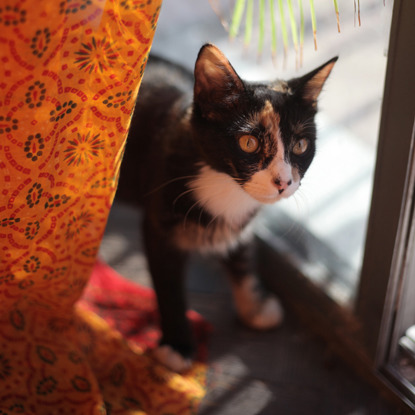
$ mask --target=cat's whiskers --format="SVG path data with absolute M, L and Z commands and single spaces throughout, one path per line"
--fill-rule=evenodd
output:
M 201 226 L 201 221 L 203 210 L 201 209 L 199 213 L 198 220 L 198 226 Z
M 226 214 L 227 209 L 226 207 L 221 211 L 214 215 L 205 228 L 206 231 L 209 231 L 215 222 Z M 216 183 L 206 183 L 208 184 L 200 185 L 196 186 L 192 185 L 191 191 L 201 191 L 211 189 L 216 189 Z M 204 209 L 206 209 L 206 201 L 204 202 L 197 200 L 188 210 L 185 216 L 184 221 L 184 226 L 187 219 L 188 215 L 193 208 L 198 204 Z M 201 226 L 201 218 L 204 210 L 201 210 L 199 214 L 198 225 Z M 230 176 L 236 182 L 244 183 L 243 179 L 238 178 Z M 223 225 L 228 227 L 230 231 L 234 231 L 230 225 L 225 220 Z M 184 193 L 188 193 L 188 191 L 181 193 L 176 200 L 180 197 L 184 195 Z
M 297 208 L 298 212 L 304 215 L 309 215 L 310 211 L 310 207 L 308 201 L 306 188 L 300 187 L 294 194 L 293 196 L 296 203 Z
M 199 202 L 200 201 L 196 201 L 187 211 L 184 217 L 183 224 L 183 230 L 187 229 L 186 228 L 186 224 L 188 216 L 190 212 Z M 199 223 L 200 225 L 201 215 L 202 211 L 201 213 L 200 211 L 199 218 Z
M 208 189 L 215 188 L 215 185 L 210 183 L 209 183 L 202 186 L 201 185 L 192 187 L 192 190 L 204 190 Z M 218 218 L 219 216 L 219 214 L 213 217 L 213 218 L 206 227 L 206 230 L 208 230 L 210 225 L 214 222 L 214 220 Z M 201 226 L 201 215 L 202 217 L 203 210 L 201 210 L 199 214 L 198 223 L 199 226 Z M 199 200 L 195 204 L 199 203 L 201 207 L 205 209 L 206 207 L 206 203 L 207 202 L 203 203 Z
M 144 197 L 151 195 L 167 186 L 177 181 L 188 179 L 193 179 L 197 177 L 196 175 L 190 175 L 188 176 L 183 176 L 171 179 L 164 183 L 158 186 L 154 189 L 144 194 Z
M 186 190 L 181 193 L 177 196 L 173 202 L 173 210 L 176 204 L 179 199 L 187 194 L 191 193 L 193 190 L 193 188 Z
M 300 223 L 296 221 L 292 220 L 290 224 L 289 228 L 285 230 L 285 232 L 280 236 L 285 237 L 289 236 L 287 235 L 292 235 L 290 238 L 292 241 L 297 242 L 301 239 L 302 239 L 302 235 L 304 234 L 304 230 Z
M 298 189 L 300 190 L 298 193 L 299 199 L 300 197 L 303 203 L 304 209 L 306 209 L 308 213 L 309 212 L 310 206 L 309 207 L 309 202 L 307 196 L 306 191 L 302 189 Z
M 288 227 L 280 236 L 283 237 L 287 237 L 288 235 L 292 235 L 290 239 L 294 241 L 299 241 L 304 233 L 304 229 L 302 225 L 300 220 L 293 220 L 295 219 L 289 221 L 290 223 Z M 300 213 L 304 211 L 301 207 L 301 201 L 305 203 L 302 204 L 307 208 L 306 203 L 306 198 L 304 194 L 303 189 L 299 188 L 291 197 L 296 205 L 297 209 Z
M 295 203 L 297 210 L 298 211 L 300 212 L 301 211 L 299 197 L 300 195 L 296 192 L 293 196 L 292 194 L 292 198 Z
M 206 230 L 209 230 L 210 226 L 212 226 L 215 221 L 218 220 L 219 217 L 223 215 L 224 212 L 220 212 L 222 213 L 219 213 L 214 216 L 213 217 L 206 227 Z
M 208 184 L 195 186 L 192 184 L 191 188 L 187 190 L 186 190 L 178 195 L 173 202 L 173 208 L 179 199 L 187 194 L 188 194 L 197 190 L 203 190 L 208 189 L 214 187 L 213 185 Z M 198 201 L 195 203 L 199 203 L 201 201 Z M 198 176 L 194 176 L 192 177 L 196 177 Z
M 216 187 L 212 184 L 204 184 L 206 185 L 193 186 L 189 189 L 183 192 L 176 197 L 173 203 L 173 209 L 179 199 L 189 193 L 199 190 L 204 190 Z M 204 204 L 199 200 L 195 200 L 197 201 L 193 204 L 191 206 L 187 211 L 184 217 L 183 224 L 183 228 L 185 229 L 188 216 L 192 209 L 199 204 L 202 208 L 204 208 Z M 200 225 L 201 221 L 201 216 L 203 212 L 201 209 L 198 220 L 198 225 Z M 209 226 L 208 224 L 207 229 Z
M 210 226 L 212 226 L 214 222 L 218 220 L 219 218 L 224 217 L 227 210 L 227 207 L 226 207 L 223 209 L 214 216 L 213 216 L 211 220 L 206 227 L 206 230 L 208 230 Z M 223 226 L 226 226 L 230 232 L 235 232 L 235 229 L 231 226 L 230 222 L 229 224 L 226 220 L 224 221 L 223 222 Z

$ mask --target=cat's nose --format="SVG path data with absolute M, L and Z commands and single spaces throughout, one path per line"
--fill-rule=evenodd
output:
M 282 180 L 278 178 L 274 180 L 274 184 L 275 184 L 278 190 L 279 194 L 281 194 L 292 184 L 292 180 L 286 181 L 284 181 Z

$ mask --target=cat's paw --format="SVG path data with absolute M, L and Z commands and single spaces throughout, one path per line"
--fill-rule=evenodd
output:
M 247 276 L 242 282 L 233 286 L 233 292 L 236 309 L 240 320 L 248 327 L 258 330 L 268 330 L 277 327 L 282 323 L 284 314 L 283 309 L 278 299 L 273 295 L 269 293 L 265 295 L 258 280 L 255 276 Z
M 184 357 L 179 353 L 174 350 L 173 348 L 168 345 L 162 345 L 153 350 L 152 354 L 158 362 L 162 364 L 171 370 L 177 373 L 182 373 L 190 369 L 192 364 L 192 360 Z
M 264 299 L 262 303 L 257 304 L 256 310 L 245 314 L 240 316 L 245 325 L 256 330 L 269 330 L 278 327 L 282 323 L 284 315 L 283 309 L 278 299 L 274 296 L 270 295 Z

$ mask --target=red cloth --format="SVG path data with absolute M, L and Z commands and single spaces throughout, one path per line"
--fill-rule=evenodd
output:
M 107 322 L 111 327 L 116 329 L 126 338 L 135 342 L 145 350 L 156 346 L 160 337 L 159 316 L 157 308 L 157 303 L 154 291 L 150 288 L 142 286 L 123 277 L 102 261 L 96 261 L 91 277 L 80 302 L 82 306 L 95 312 Z M 189 310 L 187 315 L 192 325 L 197 348 L 196 360 L 204 362 L 207 358 L 207 340 L 213 327 L 196 312 Z

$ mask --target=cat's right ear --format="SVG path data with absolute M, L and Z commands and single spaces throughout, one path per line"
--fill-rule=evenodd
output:
M 201 110 L 204 117 L 213 120 L 219 117 L 224 113 L 235 108 L 240 101 L 240 97 L 244 93 L 245 88 L 243 83 L 232 66 L 222 52 L 215 46 L 211 44 L 205 44 L 200 51 L 195 66 L 194 102 L 198 105 Z
M 317 107 L 317 100 L 327 79 L 331 72 L 335 64 L 339 57 L 334 57 L 324 64 L 317 68 L 311 72 L 299 78 L 294 79 L 289 82 L 289 87 L 293 90 L 300 94 L 305 102 L 312 105 L 313 107 Z

